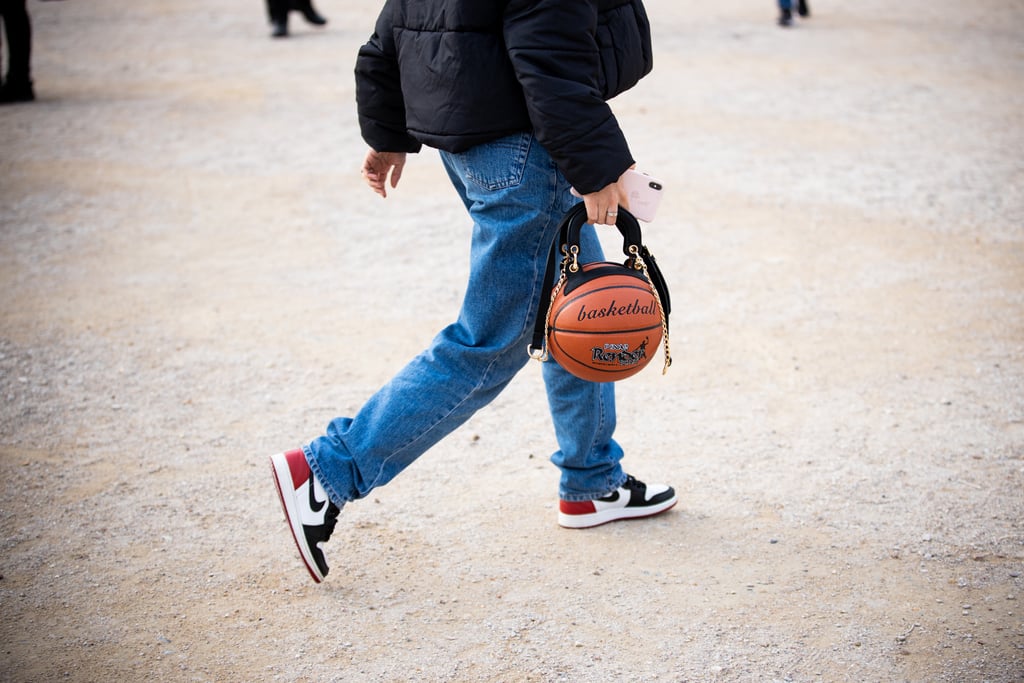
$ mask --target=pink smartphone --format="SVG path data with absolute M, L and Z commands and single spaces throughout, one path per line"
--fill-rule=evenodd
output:
M 644 173 L 630 169 L 624 175 L 622 181 L 628 200 L 629 211 L 639 220 L 647 222 L 653 221 L 655 215 L 663 193 L 663 184 L 658 180 Z M 570 192 L 577 197 L 583 196 L 573 187 Z
M 658 180 L 644 173 L 630 169 L 624 175 L 622 181 L 628 197 L 628 209 L 638 220 L 649 222 L 653 221 L 663 194 L 663 184 Z

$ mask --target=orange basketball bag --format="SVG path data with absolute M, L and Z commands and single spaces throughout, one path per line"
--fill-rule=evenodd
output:
M 533 339 L 528 350 L 531 357 L 543 361 L 550 357 L 575 376 L 594 382 L 616 381 L 636 374 L 650 362 L 660 343 L 664 348 L 664 373 L 671 364 L 669 341 L 669 316 L 671 308 L 668 288 L 653 256 L 642 242 L 640 226 L 636 218 L 623 208 L 619 207 L 616 226 L 623 237 L 624 263 L 602 262 L 582 264 L 578 263 L 580 230 L 586 222 L 586 206 L 581 201 L 564 216 L 550 254 L 542 291 L 551 293 L 550 299 L 542 297 L 535 324 Z M 561 252 L 561 260 L 556 265 L 556 255 Z M 556 270 L 560 273 L 556 283 L 554 275 Z

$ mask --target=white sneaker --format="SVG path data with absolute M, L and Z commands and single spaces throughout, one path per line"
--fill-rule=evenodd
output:
M 619 488 L 604 497 L 588 501 L 572 501 L 560 500 L 558 522 L 560 526 L 568 528 L 587 528 L 618 520 L 647 517 L 659 514 L 673 507 L 677 501 L 674 490 L 667 485 L 656 485 L 648 486 L 629 475 L 626 482 Z
M 320 583 L 329 571 L 321 546 L 332 535 L 341 508 L 330 502 L 321 484 L 313 475 L 301 450 L 293 450 L 271 456 L 271 464 L 275 482 L 286 517 L 301 558 L 314 581 Z

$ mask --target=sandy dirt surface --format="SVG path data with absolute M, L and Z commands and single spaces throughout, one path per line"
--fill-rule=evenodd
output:
M 361 186 L 352 76 L 355 52 L 370 32 L 378 3 L 320 0 L 330 26 L 315 31 L 294 14 L 290 40 L 272 41 L 258 0 L 28 1 L 34 21 L 37 103 L 0 107 L 0 681 L 1023 681 L 1024 673 L 1024 4 L 1013 0 L 814 1 L 814 18 L 780 30 L 771 1 L 650 2 L 658 62 L 654 74 L 614 103 L 641 167 L 662 178 L 670 192 L 645 236 L 673 287 L 673 367 L 665 377 L 654 367 L 619 386 L 620 439 L 632 474 L 676 486 L 681 504 L 661 518 L 577 532 L 557 527 L 553 437 L 538 366 L 532 362 L 500 398 L 389 485 L 346 508 L 328 550 L 331 576 L 315 586 L 299 563 L 271 484 L 267 456 L 317 436 L 332 416 L 350 413 L 454 316 L 463 291 L 469 224 L 432 151 L 413 159 L 401 186 L 384 202 Z

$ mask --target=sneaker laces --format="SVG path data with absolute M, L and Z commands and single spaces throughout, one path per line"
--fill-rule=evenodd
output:
M 627 474 L 627 480 L 623 483 L 622 488 L 626 488 L 631 490 L 636 489 L 640 489 L 642 490 L 646 489 L 646 484 L 638 480 L 632 475 Z
M 330 502 L 325 513 L 324 524 L 323 523 L 324 534 L 323 541 L 328 541 L 336 526 L 341 509 L 332 502 Z

